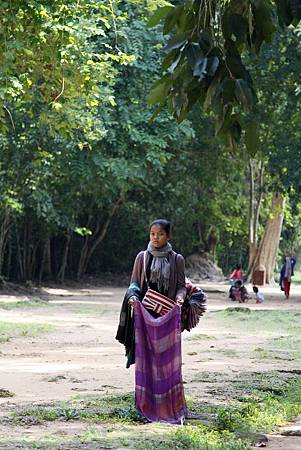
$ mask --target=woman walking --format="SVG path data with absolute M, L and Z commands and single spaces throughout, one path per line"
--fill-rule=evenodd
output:
M 296 261 L 295 259 L 287 255 L 284 259 L 283 264 L 281 268 L 280 275 L 280 287 L 282 291 L 283 289 L 286 298 L 288 299 L 290 295 L 291 278 L 294 274 L 294 268 Z
M 135 405 L 138 412 L 149 421 L 154 421 L 174 423 L 182 423 L 187 414 L 182 378 L 181 367 L 181 306 L 186 294 L 184 266 L 184 260 L 183 256 L 174 252 L 170 243 L 170 223 L 164 219 L 157 219 L 150 224 L 150 241 L 146 250 L 139 253 L 135 260 L 131 278 L 131 283 L 124 300 L 120 317 L 120 322 L 116 338 L 125 345 L 128 358 L 127 367 L 135 361 Z M 134 317 L 132 315 L 131 309 L 133 309 Z

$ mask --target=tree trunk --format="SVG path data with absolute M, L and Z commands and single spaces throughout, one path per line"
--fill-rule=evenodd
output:
M 23 239 L 23 269 L 24 281 L 30 280 L 31 278 L 31 247 L 32 241 L 31 243 L 32 235 L 32 222 L 31 218 L 28 214 L 25 218 L 24 230 Z
M 266 272 L 266 283 L 270 283 L 274 282 L 273 276 L 279 244 L 281 234 L 283 219 L 285 204 L 285 198 L 280 193 L 276 192 L 273 195 L 271 208 L 268 221 L 265 227 L 265 229 L 253 266 L 255 271 L 264 267 Z
M 85 237 L 83 246 L 81 250 L 80 257 L 78 265 L 77 275 L 77 279 L 80 279 L 84 272 L 85 272 L 87 264 L 87 258 L 89 241 L 89 237 L 86 235 Z
M 5 252 L 8 240 L 11 223 L 10 216 L 8 212 L 5 212 L 4 218 L 0 228 L 0 275 L 2 275 L 4 260 Z
M 15 222 L 16 243 L 17 245 L 17 277 L 19 280 L 23 280 L 24 278 L 24 267 L 23 262 L 22 251 L 20 242 L 20 238 L 18 226 L 17 222 Z
M 11 234 L 9 235 L 8 246 L 8 253 L 6 267 L 6 276 L 9 281 L 10 278 L 11 271 L 12 257 L 13 253 L 12 248 L 12 241 Z
M 51 276 L 51 254 L 50 239 L 48 236 L 44 241 L 42 256 L 42 259 L 39 272 L 39 283 L 41 283 L 43 276 L 44 275 L 49 276 L 47 277 Z M 33 258 L 35 261 L 35 255 L 34 253 Z
M 69 231 L 66 236 L 66 240 L 63 253 L 61 265 L 57 276 L 59 282 L 62 283 L 64 282 L 65 278 L 65 273 L 67 265 L 69 249 L 70 248 L 70 244 L 72 233 L 73 232 Z
M 109 212 L 107 219 L 101 227 L 101 221 L 99 220 L 95 231 L 92 236 L 87 236 L 82 250 L 78 267 L 77 276 L 78 280 L 86 272 L 89 261 L 94 252 L 99 245 L 103 240 L 107 232 L 109 226 L 114 215 L 120 206 L 123 201 L 123 196 L 120 197 Z
M 209 230 L 207 242 L 208 251 L 209 253 L 212 257 L 213 262 L 215 262 L 216 258 L 216 250 L 218 241 L 218 237 L 216 227 L 213 225 L 212 225 Z
M 249 198 L 249 257 L 248 268 L 246 276 L 248 277 L 250 273 L 252 273 L 257 252 L 258 248 L 258 230 L 260 210 L 262 202 L 263 194 L 264 170 L 264 166 L 261 160 L 258 162 L 254 160 L 249 160 L 249 179 L 250 189 Z

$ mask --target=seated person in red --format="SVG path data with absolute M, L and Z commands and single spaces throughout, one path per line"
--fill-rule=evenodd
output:
M 235 282 L 237 280 L 241 280 L 243 283 L 243 273 L 240 265 L 236 265 L 235 269 L 233 271 L 230 276 L 230 280 L 233 280 Z

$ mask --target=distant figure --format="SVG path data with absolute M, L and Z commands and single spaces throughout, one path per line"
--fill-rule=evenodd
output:
M 283 264 L 281 268 L 280 275 L 280 282 L 279 282 L 281 291 L 284 291 L 285 296 L 288 300 L 290 293 L 291 277 L 294 276 L 294 267 L 296 263 L 295 259 L 287 255 L 284 259 Z
M 255 294 L 256 303 L 263 303 L 264 299 L 264 297 L 263 293 L 259 292 L 259 290 L 257 286 L 253 286 L 253 291 Z
M 229 290 L 229 298 L 233 301 L 239 300 L 240 295 L 239 291 L 239 287 L 236 283 L 232 284 Z
M 229 298 L 233 301 L 237 300 L 241 303 L 243 303 L 247 300 L 251 298 L 251 297 L 246 288 L 243 284 L 241 280 L 237 280 L 231 287 L 229 291 Z
M 243 284 L 243 273 L 240 265 L 236 265 L 235 269 L 233 271 L 230 276 L 230 281 L 234 280 L 232 281 L 234 282 L 233 284 L 236 282 L 234 281 L 240 280 Z
M 251 296 L 248 292 L 246 288 L 241 280 L 237 280 L 236 285 L 238 286 L 239 292 L 239 297 L 238 299 L 240 303 L 244 302 L 249 299 L 251 298 Z

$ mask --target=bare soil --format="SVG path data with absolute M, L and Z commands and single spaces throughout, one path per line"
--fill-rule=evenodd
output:
M 115 339 L 121 305 L 125 289 L 111 286 L 105 287 L 60 288 L 44 286 L 40 294 L 49 302 L 48 306 L 29 309 L 0 310 L 0 320 L 16 323 L 42 323 L 55 325 L 55 332 L 33 337 L 22 337 L 0 344 L 0 388 L 14 393 L 13 397 L 0 399 L 0 419 L 21 406 L 43 404 L 57 400 L 67 399 L 78 394 L 115 394 L 134 391 L 134 367 L 125 369 L 124 349 Z M 187 395 L 194 396 L 210 401 L 221 401 L 220 390 L 227 392 L 227 379 L 240 373 L 263 372 L 282 370 L 291 371 L 300 370 L 300 360 L 267 358 L 254 358 L 254 348 L 260 348 L 266 338 L 265 330 L 256 330 L 249 334 L 239 334 L 224 328 L 222 323 L 214 318 L 212 312 L 235 306 L 261 310 L 301 310 L 301 288 L 293 286 L 292 297 L 286 301 L 278 288 L 264 288 L 265 300 L 264 304 L 256 304 L 253 299 L 243 306 L 230 301 L 227 297 L 228 285 L 208 283 L 201 285 L 209 296 L 207 313 L 193 331 L 183 333 L 183 376 Z M 48 422 L 42 425 L 15 426 L 4 423 L 0 424 L 0 435 L 23 436 L 29 435 L 39 438 L 46 434 L 56 432 L 67 435 L 81 432 L 87 426 L 82 423 Z M 268 449 L 301 450 L 301 436 L 281 436 L 281 431 L 269 436 Z M 27 299 L 26 294 L 0 294 L 0 302 L 14 302 Z M 212 386 L 212 379 L 219 373 L 218 389 Z M 300 418 L 294 425 L 301 430 Z

